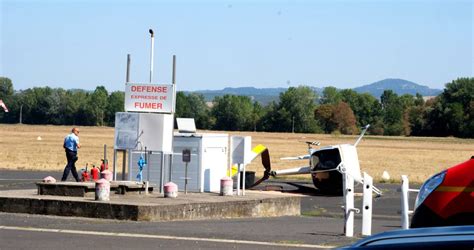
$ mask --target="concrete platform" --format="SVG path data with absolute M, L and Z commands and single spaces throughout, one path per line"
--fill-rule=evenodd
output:
M 95 197 L 95 182 L 58 182 L 52 183 L 40 182 L 36 183 L 39 195 L 47 195 L 68 196 L 72 196 L 83 197 L 88 196 Z M 110 181 L 110 189 L 112 193 L 120 194 L 125 195 L 129 193 L 144 192 L 146 188 L 144 183 L 135 182 L 131 181 Z M 148 192 L 153 192 L 154 187 L 150 186 L 148 188 Z
M 245 196 L 221 196 L 216 193 L 179 193 L 178 198 L 164 198 L 162 194 L 136 195 L 127 196 L 111 194 L 111 201 L 95 201 L 93 197 L 78 197 L 43 195 L 38 195 L 37 189 L 17 190 L 0 191 L 0 212 L 8 212 L 83 217 L 141 221 L 163 221 L 229 218 L 291 216 L 300 215 L 301 196 L 293 194 L 283 194 L 279 192 L 247 191 Z

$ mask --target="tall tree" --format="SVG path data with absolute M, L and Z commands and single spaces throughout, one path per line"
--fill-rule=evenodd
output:
M 470 115 L 474 112 L 472 109 L 472 102 L 474 102 L 474 78 L 459 78 L 446 85 L 445 89 L 441 95 L 441 101 L 444 107 L 444 114 L 446 115 L 448 124 L 448 129 L 451 135 L 465 137 L 474 137 L 474 131 L 472 130 L 474 123 L 474 116 Z
M 273 101 L 264 108 L 267 110 L 261 120 L 261 123 L 264 131 L 275 132 L 287 132 L 291 131 L 292 125 L 292 118 L 289 112 L 284 108 L 280 108 L 279 104 Z
M 331 86 L 329 87 L 324 88 L 320 101 L 321 104 L 336 104 L 342 101 L 342 97 L 341 93 L 337 90 L 337 88 Z
M 323 104 L 316 108 L 315 113 L 315 117 L 325 132 L 328 133 L 338 132 L 344 134 L 355 134 L 357 131 L 356 121 L 355 116 L 352 110 L 348 104 L 344 102 L 340 102 L 336 104 Z
M 424 134 L 431 136 L 446 136 L 450 134 L 447 127 L 447 122 L 444 116 L 444 109 L 442 101 L 439 96 L 430 102 L 429 103 L 429 107 L 427 111 L 426 120 L 426 124 L 424 128 Z
M 355 116 L 357 122 L 356 126 L 361 127 L 370 124 L 371 126 L 370 133 L 374 133 L 380 125 L 382 118 L 382 107 L 380 102 L 374 97 L 368 93 L 364 93 L 360 94 L 351 89 L 345 89 L 341 91 L 342 100 L 349 105 Z
M 261 131 L 263 127 L 263 125 L 261 122 L 266 112 L 266 108 L 265 110 L 260 103 L 256 101 L 254 101 L 253 106 L 252 117 L 253 127 L 253 131 Z
M 65 116 L 65 105 L 64 107 L 65 101 L 66 92 L 65 90 L 61 88 L 56 88 L 58 89 L 52 89 L 52 91 L 46 96 L 46 100 L 50 108 L 46 111 L 48 119 L 47 120 L 47 124 L 52 124 L 57 125 L 64 124 Z
M 404 130 L 403 129 L 403 107 L 398 95 L 391 90 L 385 90 L 381 97 L 381 102 L 384 114 L 383 118 L 384 126 L 384 135 L 402 135 Z
M 410 111 L 415 105 L 416 100 L 415 97 L 409 94 L 405 94 L 399 97 L 399 98 L 402 109 L 402 118 L 403 134 L 405 135 L 409 135 L 411 134 L 410 115 Z
M 344 102 L 338 102 L 340 103 L 334 105 L 333 113 L 333 117 L 332 118 L 337 130 L 343 134 L 353 134 L 357 133 L 356 121 L 355 116 L 352 110 L 348 104 Z
M 287 91 L 280 94 L 280 101 L 277 108 L 276 113 L 280 120 L 279 128 L 283 128 L 280 125 L 285 125 L 287 133 L 288 132 L 292 131 L 294 125 L 294 132 L 311 133 L 321 131 L 314 117 L 314 111 L 316 107 L 316 101 L 317 95 L 312 89 L 306 86 L 300 86 L 296 88 L 291 86 Z
M 113 91 L 108 97 L 107 103 L 107 107 L 105 113 L 105 120 L 106 124 L 110 126 L 114 126 L 115 124 L 115 113 L 124 111 L 124 107 L 125 93 L 122 91 Z
M 437 97 L 428 112 L 427 117 L 426 134 L 437 136 L 449 136 L 474 137 L 474 114 L 472 102 L 474 102 L 474 78 L 459 78 L 447 84 L 442 94 Z
M 336 125 L 334 124 L 332 119 L 334 108 L 333 104 L 322 104 L 317 107 L 314 112 L 315 118 L 318 122 L 318 123 L 325 133 L 331 133 L 336 129 Z
M 12 83 L 11 79 L 10 79 L 6 77 L 0 77 L 0 99 L 4 99 L 6 97 L 12 96 L 14 92 L 13 84 Z
M 209 129 L 212 127 L 214 120 L 210 116 L 210 110 L 206 103 L 203 95 L 196 93 L 191 93 L 187 95 L 183 92 L 177 92 L 176 101 L 176 117 L 189 118 L 195 118 L 196 127 L 200 129 Z
M 89 93 L 83 90 L 68 90 L 66 93 L 66 97 L 67 103 L 65 111 L 65 124 L 72 125 L 91 125 L 90 118 L 87 114 L 88 113 L 87 108 L 89 97 Z
M 53 103 L 47 99 L 47 96 L 51 95 L 52 91 L 51 87 L 39 88 L 37 87 L 32 89 L 31 95 L 33 96 L 30 98 L 35 100 L 35 104 L 31 109 L 31 115 L 32 123 L 35 124 L 48 124 L 48 114 L 50 109 L 55 109 L 55 107 L 50 106 L 55 104 Z
M 414 105 L 419 106 L 424 105 L 425 103 L 425 102 L 422 95 L 418 93 L 416 93 L 415 97 L 415 101 Z
M 463 137 L 474 138 L 474 100 L 471 100 L 468 109 L 468 117 L 465 119 L 466 121 L 462 131 L 462 135 Z
M 195 119 L 197 128 L 204 129 L 210 129 L 212 126 L 214 121 L 210 118 L 210 109 L 207 105 L 204 97 L 202 94 L 194 93 L 190 93 L 187 97 L 188 104 L 190 108 L 190 112 L 191 112 L 188 117 L 196 118 Z
M 429 109 L 432 104 L 432 101 L 428 102 L 425 103 L 422 96 L 421 95 L 417 93 L 414 100 L 414 106 L 410 107 L 407 111 L 408 117 L 408 121 L 410 128 L 410 135 L 415 136 L 421 136 L 425 134 L 426 126 L 427 113 Z
M 93 124 L 95 125 L 104 126 L 105 112 L 107 105 L 108 97 L 108 93 L 105 87 L 103 86 L 98 86 L 90 96 L 88 102 L 87 107 L 88 109 L 91 113 L 91 117 L 93 120 Z
M 214 129 L 218 130 L 222 130 L 239 131 L 246 130 L 248 131 L 253 129 L 253 124 L 252 115 L 253 105 L 250 98 L 246 96 L 225 95 L 221 97 L 215 97 L 211 111 L 215 119 Z
M 9 110 L 9 113 L 4 112 L 3 108 L 0 108 L 0 121 L 7 122 L 11 122 L 14 117 L 16 113 L 16 107 L 14 103 L 13 105 L 13 98 L 14 91 L 12 82 L 9 78 L 5 77 L 0 77 L 0 100 L 2 100 L 5 104 Z
M 176 117 L 184 117 L 182 118 L 188 117 L 189 112 L 190 113 L 189 109 L 190 109 L 187 99 L 186 94 L 182 91 L 178 91 L 176 94 Z

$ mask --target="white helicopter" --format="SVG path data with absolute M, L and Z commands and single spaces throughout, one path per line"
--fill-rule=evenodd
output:
M 285 157 L 280 159 L 285 160 L 300 160 L 309 159 L 309 166 L 273 171 L 271 169 L 270 158 L 267 150 L 261 154 L 262 159 L 262 163 L 265 169 L 263 177 L 252 185 L 253 187 L 268 179 L 270 176 L 274 177 L 286 175 L 311 174 L 312 180 L 315 187 L 319 189 L 322 193 L 333 194 L 338 194 L 342 195 L 343 185 L 343 179 L 342 172 L 351 175 L 356 183 L 363 183 L 363 179 L 361 174 L 358 156 L 356 148 L 359 143 L 366 132 L 370 125 L 366 125 L 362 130 L 360 135 L 354 144 L 341 144 L 321 147 L 315 150 L 312 146 L 319 146 L 321 142 L 305 142 L 308 146 L 308 154 L 294 157 Z M 383 194 L 377 187 L 372 188 L 377 195 Z

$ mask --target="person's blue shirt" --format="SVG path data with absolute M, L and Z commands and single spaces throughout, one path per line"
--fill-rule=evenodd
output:
M 77 151 L 77 146 L 79 143 L 79 137 L 74 134 L 75 133 L 71 133 L 67 135 L 64 140 L 64 144 L 65 148 L 66 148 L 72 151 Z

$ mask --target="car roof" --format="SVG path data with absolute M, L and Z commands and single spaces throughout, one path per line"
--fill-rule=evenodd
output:
M 350 247 L 366 246 L 374 243 L 378 241 L 387 241 L 397 239 L 401 241 L 405 240 L 410 241 L 414 239 L 419 238 L 424 240 L 428 240 L 433 237 L 450 236 L 470 236 L 474 241 L 474 226 L 448 226 L 444 227 L 435 227 L 419 228 L 403 230 L 399 230 L 389 231 L 381 233 L 368 237 L 357 242 Z

